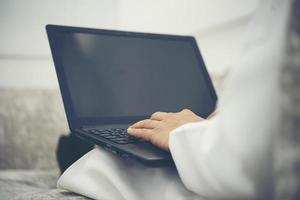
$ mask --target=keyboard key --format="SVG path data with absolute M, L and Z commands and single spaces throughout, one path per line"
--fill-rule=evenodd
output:
M 107 130 L 102 130 L 101 133 L 104 134 L 110 134 L 112 132 Z
M 120 140 L 122 141 L 112 141 L 119 144 L 128 144 L 133 142 L 128 141 L 124 141 Z
M 114 139 L 119 137 L 113 135 L 109 135 L 107 136 L 103 136 L 104 138 L 109 139 Z
M 98 135 L 99 134 L 101 133 L 97 130 L 91 129 L 93 130 L 90 130 L 87 132 Z

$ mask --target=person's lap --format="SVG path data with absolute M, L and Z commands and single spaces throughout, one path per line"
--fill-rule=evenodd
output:
M 148 168 L 133 160 L 125 160 L 109 152 L 102 150 L 99 146 L 89 152 L 68 168 L 58 181 L 58 187 L 81 194 L 85 196 L 97 199 L 141 199 L 141 197 L 144 199 L 201 199 L 200 197 L 189 191 L 185 188 L 179 177 L 175 167 L 155 168 Z

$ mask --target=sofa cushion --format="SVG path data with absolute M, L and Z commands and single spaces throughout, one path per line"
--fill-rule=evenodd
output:
M 42 171 L 38 170 L 0 170 L 0 199 L 8 199 L 12 200 L 27 199 L 38 199 L 47 200 L 64 199 L 81 200 L 88 199 L 77 194 L 72 193 L 63 191 L 55 188 L 57 178 L 59 173 L 55 170 Z
M 68 132 L 67 122 L 64 111 L 61 98 L 58 89 L 22 89 L 0 88 L 0 169 L 50 169 L 57 168 L 55 152 L 59 136 Z

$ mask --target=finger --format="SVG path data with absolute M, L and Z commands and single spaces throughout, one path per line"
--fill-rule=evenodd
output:
M 162 112 L 156 112 L 152 114 L 150 118 L 150 119 L 155 120 L 161 121 L 162 120 L 166 118 L 169 114 L 170 113 Z
M 144 139 L 148 141 L 150 141 L 152 136 L 153 136 L 154 132 L 150 129 L 144 129 L 132 128 L 128 128 L 127 131 L 130 135 Z
M 142 120 L 136 123 L 129 127 L 134 128 L 140 128 L 149 129 L 153 129 L 157 127 L 158 126 L 160 122 L 155 120 L 147 119 L 146 120 Z
M 183 113 L 194 113 L 190 110 L 188 109 L 184 109 L 179 112 Z

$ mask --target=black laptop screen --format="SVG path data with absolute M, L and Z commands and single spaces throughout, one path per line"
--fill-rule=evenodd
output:
M 56 54 L 60 61 L 60 66 L 63 70 L 73 107 L 75 114 L 78 118 L 116 117 L 139 116 L 147 116 L 157 111 L 177 112 L 186 107 L 203 116 L 207 116 L 212 110 L 215 105 L 215 100 L 213 95 L 209 86 L 204 64 L 195 45 L 194 40 L 183 40 L 165 37 L 143 37 L 128 35 L 117 35 L 61 31 L 53 32 L 56 44 Z

